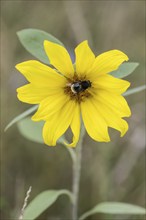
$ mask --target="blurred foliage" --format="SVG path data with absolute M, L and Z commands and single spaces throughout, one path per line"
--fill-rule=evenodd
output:
M 2 155 L 1 160 L 2 167 L 1 168 L 2 175 L 1 188 L 1 216 L 3 220 L 8 220 L 15 219 L 19 214 L 22 207 L 25 194 L 31 184 L 32 188 L 31 199 L 44 190 L 53 189 L 67 188 L 71 190 L 72 174 L 72 170 L 70 157 L 67 151 L 62 146 L 54 147 L 48 147 L 44 145 L 31 142 L 22 137 L 15 125 L 4 134 L 4 128 L 12 118 L 32 106 L 17 101 L 16 88 L 26 83 L 23 77 L 16 71 L 14 66 L 18 63 L 30 59 L 34 59 L 22 46 L 18 40 L 16 32 L 26 28 L 35 28 L 43 30 L 50 33 L 60 39 L 68 49 L 72 57 L 74 57 L 73 48 L 81 41 L 87 39 L 96 55 L 110 49 L 119 49 L 125 52 L 129 57 L 131 62 L 141 63 L 134 73 L 126 78 L 131 82 L 131 87 L 139 86 L 143 84 L 145 79 L 144 74 L 145 55 L 144 50 L 145 15 L 144 6 L 144 1 L 53 1 L 28 1 L 20 0 L 18 1 L 1 1 L 1 88 L 2 92 L 1 101 L 1 109 L 2 113 L 1 122 L 1 133 L 2 135 L 1 148 Z M 113 142 L 107 143 L 96 143 L 86 136 L 84 142 L 82 169 L 82 175 L 80 193 L 80 214 L 92 208 L 97 202 L 110 201 L 119 201 L 145 206 L 145 156 L 144 152 L 145 142 L 145 114 L 144 91 L 127 98 L 132 110 L 132 117 L 128 119 L 129 125 L 129 130 L 123 138 L 119 138 L 118 132 L 110 130 Z M 60 197 L 56 204 L 37 219 L 54 220 L 69 220 L 70 212 L 70 206 L 67 200 Z M 91 220 L 107 220 L 107 216 L 98 214 L 87 219 Z M 136 218 L 124 216 L 121 220 L 128 219 L 143 219 L 143 217 Z M 120 220 L 120 216 L 116 216 L 115 219 Z M 66 135 L 70 139 L 70 132 Z

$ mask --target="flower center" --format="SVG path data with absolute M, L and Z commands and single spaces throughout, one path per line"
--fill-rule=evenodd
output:
M 91 82 L 89 80 L 81 79 L 76 79 L 78 78 L 74 79 L 73 81 L 70 81 L 64 89 L 64 92 L 68 95 L 69 95 L 71 99 L 74 99 L 79 102 L 83 101 L 85 98 L 90 96 L 91 95 L 88 90 L 89 87 L 91 87 Z

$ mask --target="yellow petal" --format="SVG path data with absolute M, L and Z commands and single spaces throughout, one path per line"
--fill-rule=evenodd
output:
M 88 133 L 94 140 L 102 142 L 109 142 L 110 140 L 108 132 L 107 125 L 104 119 L 101 115 L 99 111 L 98 112 L 94 105 L 96 104 L 93 101 L 92 103 L 92 98 L 89 99 L 86 99 L 86 101 L 81 103 L 81 111 L 84 124 L 86 129 Z
M 71 101 L 67 103 L 66 103 L 62 109 L 58 112 L 50 117 L 46 122 L 43 129 L 43 137 L 46 144 L 50 146 L 54 146 L 56 145 L 56 141 L 63 135 L 70 125 L 72 121 L 73 117 L 74 110 L 75 104 L 75 102 Z
M 58 44 L 48 41 L 45 40 L 44 43 L 44 47 L 47 55 L 49 59 L 51 64 L 64 75 L 69 78 L 72 78 L 74 74 L 74 70 L 72 62 L 69 54 L 66 49 L 62 46 Z
M 75 63 L 76 67 L 76 71 L 77 75 L 82 76 L 86 75 L 91 68 L 91 67 L 93 64 L 95 60 L 95 56 L 92 51 L 88 45 L 88 42 L 86 41 L 84 41 L 78 45 L 75 50 L 76 59 Z
M 37 86 L 44 87 L 64 87 L 64 86 L 66 82 L 65 76 L 64 78 L 61 74 L 59 74 L 54 70 L 48 66 L 45 65 L 37 61 L 33 60 L 24 62 L 21 63 L 16 65 L 16 69 L 20 71 L 26 78 L 28 81 Z
M 97 94 L 98 92 L 98 90 L 105 90 L 112 93 L 112 92 L 117 94 L 121 94 L 125 92 L 130 85 L 130 83 L 128 81 L 120 79 L 118 79 L 114 77 L 107 74 L 99 76 L 96 80 L 92 82 L 92 87 L 97 89 Z
M 70 126 L 73 133 L 73 142 L 70 144 L 66 144 L 67 146 L 74 147 L 77 145 L 79 139 L 80 133 L 80 108 L 79 104 L 76 104 L 74 111 L 73 118 Z
M 96 99 L 97 103 L 102 104 L 103 112 L 105 108 L 106 109 L 109 109 L 120 117 L 129 117 L 131 114 L 131 112 L 126 100 L 125 99 L 125 98 L 120 95 L 118 95 L 111 93 L 107 91 L 99 91 L 98 95 L 95 95 L 94 98 Z
M 57 93 L 53 95 L 53 94 L 49 96 L 45 99 L 42 101 L 41 102 L 39 106 L 38 111 L 33 115 L 32 120 L 36 121 L 45 120 L 45 121 L 50 119 L 50 117 L 60 111 L 69 100 L 69 96 L 67 96 L 63 93 L 65 92 L 60 92 L 58 93 Z
M 88 75 L 92 81 L 93 80 L 96 79 L 98 76 L 103 74 L 111 72 L 118 69 L 118 68 L 123 62 L 128 60 L 128 59 L 127 55 L 122 52 L 118 50 L 110 50 L 110 51 L 102 53 L 101 55 L 97 56 L 93 65 Z
M 18 95 L 17 95 L 19 100 L 26 103 L 33 104 L 37 104 L 39 103 L 44 99 L 50 95 L 58 93 L 59 94 L 61 90 L 60 88 L 56 89 L 44 88 L 46 87 L 42 88 L 38 87 L 32 84 L 29 84 L 25 85 L 17 89 Z
M 126 102 L 122 96 L 113 96 L 113 97 L 104 93 L 103 95 L 102 93 L 102 99 L 101 96 L 95 97 L 94 95 L 94 103 L 96 103 L 95 107 L 96 107 L 106 122 L 108 126 L 113 128 L 121 132 L 121 136 L 122 136 L 126 133 L 128 129 L 128 125 L 126 121 L 121 118 L 130 116 L 131 113 L 129 108 Z

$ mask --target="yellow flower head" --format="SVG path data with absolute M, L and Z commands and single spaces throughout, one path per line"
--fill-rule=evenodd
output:
M 75 54 L 76 58 L 74 66 L 67 51 L 63 46 L 48 41 L 44 41 L 44 47 L 47 55 L 54 68 L 52 68 L 37 61 L 33 60 L 27 61 L 16 65 L 16 68 L 25 76 L 29 83 L 17 89 L 18 95 L 18 99 L 24 102 L 32 104 L 39 104 L 37 112 L 33 115 L 32 120 L 37 121 L 44 120 L 43 137 L 46 144 L 50 146 L 55 146 L 57 141 L 66 131 L 70 127 L 73 133 L 73 142 L 68 146 L 76 146 L 80 135 L 80 116 L 81 116 L 85 127 L 88 133 L 95 141 L 106 142 L 111 141 L 108 132 L 108 127 L 111 127 L 121 132 L 122 137 L 128 129 L 128 123 L 122 118 L 130 116 L 131 112 L 126 101 L 121 94 L 125 92 L 131 83 L 124 80 L 118 79 L 108 74 L 109 73 L 117 69 L 121 63 L 128 60 L 128 57 L 122 52 L 118 50 L 112 50 L 95 57 L 89 46 L 87 41 L 84 41 L 77 46 L 75 50 Z

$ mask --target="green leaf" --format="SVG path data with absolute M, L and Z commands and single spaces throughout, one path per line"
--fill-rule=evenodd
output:
M 17 125 L 20 132 L 25 138 L 34 142 L 35 142 L 39 143 L 44 144 L 44 141 L 42 135 L 42 130 L 44 125 L 44 121 L 38 122 L 36 122 L 32 121 L 30 117 L 27 117 L 18 122 Z M 62 144 L 69 153 L 71 157 L 73 162 L 77 161 L 76 160 L 76 155 L 73 148 L 67 146 L 66 147 L 64 143 L 68 143 L 68 142 L 63 135 L 58 139 L 57 143 Z
M 16 117 L 6 126 L 4 131 L 5 131 L 9 128 L 14 124 L 18 122 L 24 118 L 29 115 L 37 109 L 39 107 L 36 105 L 32 107 L 22 113 Z
M 117 78 L 123 78 L 129 75 L 138 67 L 139 63 L 133 62 L 127 62 L 129 63 L 125 63 L 121 64 L 122 65 L 118 68 L 119 69 L 110 73 L 111 75 Z
M 18 32 L 17 33 L 19 39 L 22 44 L 29 53 L 30 51 L 30 53 L 41 61 L 47 64 L 50 64 L 49 60 L 45 52 L 44 47 L 44 40 L 48 40 L 55 43 L 62 45 L 63 45 L 59 40 L 50 34 L 45 32 L 45 31 L 40 30 L 36 29 L 25 29 Z
M 79 219 L 79 220 L 83 220 L 87 218 L 89 216 L 97 213 L 114 214 L 120 214 L 137 215 L 142 215 L 146 214 L 146 209 L 135 205 L 125 203 L 117 202 L 105 202 L 101 203 L 97 205 L 92 209 L 82 215 Z
M 42 135 L 42 131 L 44 123 L 43 121 L 39 122 L 36 122 L 32 121 L 30 117 L 26 117 L 28 118 L 23 119 L 17 123 L 18 127 L 18 128 L 20 132 L 26 139 L 39 143 L 43 144 L 44 142 Z
M 126 96 L 134 94 L 142 91 L 146 89 L 146 85 L 143 85 L 132 89 L 130 89 L 126 92 L 122 95 L 125 96 Z
M 36 219 L 36 218 L 48 208 L 57 200 L 60 195 L 65 195 L 69 196 L 69 197 L 72 202 L 72 193 L 70 191 L 66 190 L 48 190 L 41 193 L 35 198 L 34 198 L 26 208 L 24 212 L 24 214 L 23 219 L 32 220 Z
M 18 128 L 20 132 L 25 138 L 34 142 L 35 142 L 39 143 L 44 144 L 44 141 L 42 135 L 42 130 L 45 122 L 44 121 L 36 122 L 32 121 L 31 118 L 32 117 L 28 117 L 23 119 L 17 123 L 18 127 Z M 64 142 L 68 142 L 67 141 L 63 135 L 62 138 L 61 136 L 57 142 L 58 143 L 63 144 L 64 146 Z

